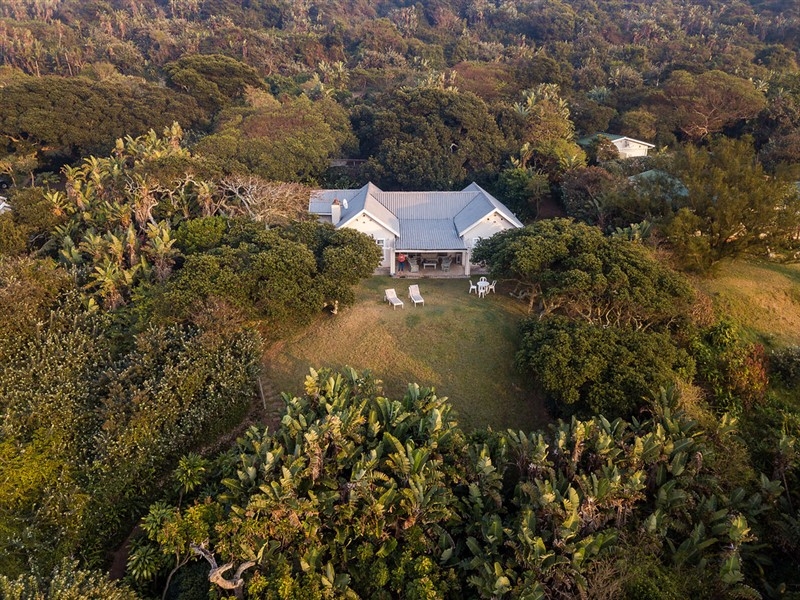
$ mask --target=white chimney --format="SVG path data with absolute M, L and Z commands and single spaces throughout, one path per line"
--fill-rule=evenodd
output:
M 341 218 L 341 207 L 340 203 L 338 199 L 334 199 L 331 205 L 331 220 L 333 225 L 336 226 L 339 222 Z

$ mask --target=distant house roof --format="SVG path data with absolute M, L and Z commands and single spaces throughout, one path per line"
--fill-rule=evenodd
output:
M 366 214 L 397 236 L 397 249 L 407 251 L 466 249 L 463 235 L 486 217 L 494 213 L 498 214 L 516 227 L 524 226 L 508 208 L 475 183 L 460 191 L 428 192 L 384 192 L 371 183 L 357 190 L 323 190 L 314 193 L 309 203 L 309 212 L 320 215 L 331 215 L 331 203 L 338 198 L 342 209 L 337 227 L 345 226 L 361 214 Z
M 671 196 L 675 196 L 688 197 L 689 191 L 680 180 L 665 171 L 656 169 L 651 169 L 629 177 L 628 180 L 634 184 L 639 184 L 643 182 L 655 184 L 661 184 Z
M 313 193 L 309 203 L 309 212 L 319 215 L 331 215 L 331 205 L 334 199 L 339 199 L 341 204 L 344 200 L 349 206 L 349 202 L 360 190 L 357 189 L 353 190 L 320 190 Z M 348 207 L 342 206 L 344 211 Z
M 647 142 L 621 135 L 602 132 L 600 133 L 596 133 L 590 136 L 579 139 L 577 143 L 584 146 L 589 145 L 597 138 L 601 136 L 606 138 L 613 142 L 624 141 L 626 140 L 632 142 L 643 145 L 649 148 L 654 148 L 655 145 Z

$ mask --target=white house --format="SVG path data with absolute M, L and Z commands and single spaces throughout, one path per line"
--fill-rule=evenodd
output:
M 6 212 L 11 211 L 11 206 L 6 202 L 7 198 L 3 196 L 0 196 L 0 214 L 2 214 Z
M 643 157 L 648 155 L 648 151 L 656 146 L 655 145 L 636 139 L 620 135 L 605 133 L 598 133 L 594 135 L 580 140 L 579 139 L 578 144 L 583 145 L 589 145 L 597 136 L 602 136 L 608 139 L 614 144 L 618 151 L 621 158 Z
M 470 274 L 470 252 L 479 239 L 487 238 L 500 231 L 524 226 L 510 210 L 474 182 L 462 191 L 432 192 L 384 192 L 371 183 L 359 189 L 341 190 L 321 190 L 313 193 L 309 203 L 309 212 L 318 215 L 321 221 L 332 223 L 336 228 L 349 227 L 370 235 L 383 250 L 382 268 L 388 267 L 391 275 L 395 274 L 397 266 L 396 255 L 402 253 L 414 258 L 424 268 L 442 266 L 441 258 L 463 264 L 465 276 Z

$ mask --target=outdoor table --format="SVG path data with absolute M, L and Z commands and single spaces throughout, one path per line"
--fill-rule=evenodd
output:
M 481 297 L 485 297 L 490 284 L 487 280 L 481 280 L 477 282 L 478 296 Z
M 430 267 L 435 269 L 439 261 L 430 259 L 425 259 L 427 260 L 423 260 L 423 267 L 424 269 Z

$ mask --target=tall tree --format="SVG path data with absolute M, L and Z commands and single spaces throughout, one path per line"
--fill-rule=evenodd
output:
M 790 255 L 798 246 L 796 235 L 800 226 L 800 196 L 794 182 L 777 175 L 767 175 L 757 159 L 750 139 L 735 140 L 722 137 L 712 141 L 707 149 L 686 145 L 675 157 L 673 173 L 688 190 L 688 194 L 675 197 L 680 211 L 666 224 L 666 231 L 675 246 L 677 259 L 687 268 L 704 270 L 721 259 L 751 253 L 766 255 L 771 251 L 779 253 L 788 250 Z
M 258 88 L 264 86 L 255 69 L 233 58 L 219 54 L 190 55 L 186 54 L 176 61 L 165 65 L 164 70 L 167 74 L 170 87 L 194 98 L 199 106 L 205 110 L 209 116 L 213 116 L 221 109 L 243 98 L 247 87 Z
M 515 104 L 515 111 L 524 121 L 523 145 L 519 152 L 520 166 L 525 167 L 528 163 L 545 171 L 555 180 L 568 169 L 586 165 L 586 155 L 574 141 L 575 128 L 570 116 L 570 110 L 567 101 L 561 96 L 559 85 L 544 83 L 524 92 L 524 102 Z
M 664 85 L 664 94 L 669 106 L 673 107 L 676 127 L 689 138 L 693 140 L 700 140 L 741 120 L 754 118 L 766 105 L 766 99 L 763 93 L 756 89 L 752 82 L 717 70 L 707 71 L 695 76 L 686 71 L 679 70 L 672 73 Z
M 213 157 L 225 164 L 229 170 L 245 174 L 252 173 L 269 180 L 300 183 L 315 183 L 328 167 L 330 159 L 341 154 L 353 141 L 349 123 L 336 103 L 326 99 L 313 102 L 306 97 L 275 99 L 265 93 L 250 95 L 250 105 L 223 110 L 213 134 L 202 139 L 194 148 L 198 154 Z
M 97 82 L 81 77 L 69 78 L 46 76 L 41 78 L 29 77 L 0 87 L 0 134 L 13 151 L 26 156 L 35 151 L 41 161 L 53 160 L 60 166 L 64 160 L 74 161 L 91 153 L 108 152 L 113 146 L 115 140 L 126 135 L 138 136 L 153 128 L 160 130 L 177 121 L 187 128 L 199 125 L 203 118 L 194 100 L 185 95 L 133 78 L 117 82 Z
M 369 159 L 367 175 L 379 185 L 391 189 L 458 189 L 471 179 L 476 179 L 494 172 L 499 165 L 504 149 L 504 143 L 496 123 L 482 100 L 473 94 L 430 87 L 422 87 L 409 90 L 401 89 L 384 95 L 373 109 L 361 113 L 357 118 L 357 133 L 362 145 L 362 151 Z
M 538 310 L 540 314 L 561 314 L 600 326 L 623 325 L 641 329 L 662 327 L 678 318 L 692 298 L 692 291 L 685 279 L 656 260 L 644 246 L 624 240 L 606 237 L 596 228 L 566 219 L 553 219 L 534 223 L 524 228 L 502 232 L 479 242 L 473 253 L 474 260 L 485 260 L 493 276 L 517 282 L 517 291 L 528 298 L 529 311 Z

